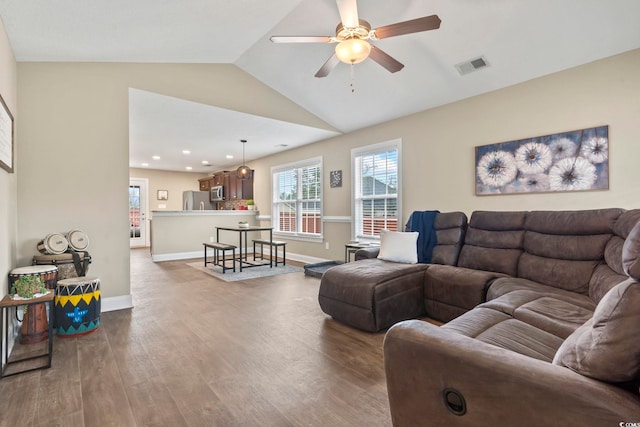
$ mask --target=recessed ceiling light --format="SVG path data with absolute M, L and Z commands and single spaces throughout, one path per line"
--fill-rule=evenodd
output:
M 206 160 L 203 160 L 201 163 L 204 165 L 208 165 L 210 163 Z
M 184 168 L 187 170 L 192 170 L 192 167 L 188 166 Z
M 233 159 L 233 155 L 226 155 L 226 158 L 229 159 Z
M 182 150 L 182 154 L 189 155 L 187 154 L 191 154 L 191 151 L 189 150 Z
M 156 160 L 160 160 L 160 156 L 156 155 L 155 155 L 151 157 L 153 158 L 151 159 Z
M 149 163 L 145 163 L 147 162 L 143 163 L 142 164 L 143 167 L 148 167 L 149 165 Z

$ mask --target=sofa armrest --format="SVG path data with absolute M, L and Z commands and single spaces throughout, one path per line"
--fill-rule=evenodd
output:
M 354 260 L 358 261 L 359 260 L 366 259 L 377 258 L 380 248 L 378 247 L 368 247 L 370 248 L 365 248 L 359 249 L 355 252 L 354 259 Z
M 384 360 L 392 419 L 394 427 L 422 425 L 447 426 L 466 425 L 513 425 L 526 426 L 555 425 L 617 425 L 621 422 L 640 422 L 640 396 L 619 387 L 585 377 L 566 368 L 509 351 L 422 321 L 411 320 L 395 324 L 386 334 L 384 344 Z M 445 389 L 455 390 L 463 396 L 466 403 L 466 414 L 455 416 L 446 406 L 444 396 Z

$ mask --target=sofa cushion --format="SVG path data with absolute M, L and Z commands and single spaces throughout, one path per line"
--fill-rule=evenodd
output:
M 549 333 L 528 324 L 512 318 L 506 314 L 486 308 L 478 307 L 442 326 L 442 328 L 454 331 L 460 334 L 471 337 L 483 342 L 540 360 L 550 362 L 562 342 L 562 339 Z
M 640 208 L 623 212 L 617 219 L 613 227 L 614 234 L 605 247 L 604 256 L 605 262 L 597 266 L 591 277 L 589 285 L 589 295 L 597 304 L 607 292 L 615 286 L 628 278 L 627 274 L 623 269 L 622 255 L 624 243 L 634 227 L 640 220 Z
M 464 241 L 467 227 L 467 216 L 461 212 L 450 212 L 444 213 L 440 212 L 436 217 L 434 224 L 436 230 L 437 244 L 433 249 L 431 263 L 450 265 L 457 265 L 459 254 Z
M 431 264 L 425 273 L 424 280 L 424 303 L 428 315 L 437 320 L 446 322 L 473 308 L 485 300 L 487 290 L 492 281 L 499 277 L 505 277 L 504 274 L 447 265 Z
M 527 214 L 525 225 L 526 232 L 523 243 L 524 252 L 519 261 L 517 276 L 552 286 L 584 294 L 589 294 L 591 275 L 597 265 L 602 263 L 607 242 L 612 238 L 614 223 L 623 210 L 619 209 L 600 209 L 598 210 L 563 211 L 532 211 Z
M 623 246 L 622 253 L 622 263 L 624 271 L 627 274 L 632 278 L 638 280 L 640 277 L 640 221 L 633 228 L 626 239 Z
M 339 265 L 330 269 L 322 276 L 318 294 L 318 298 L 321 309 L 335 319 L 354 327 L 369 331 L 377 331 L 399 321 L 417 317 L 424 314 L 423 293 L 424 272 L 429 266 L 425 264 L 408 264 L 389 262 L 377 259 L 368 259 Z
M 414 264 L 418 262 L 417 249 L 417 241 L 419 234 L 418 232 L 395 232 L 386 230 L 382 230 L 380 234 L 381 243 L 378 258 L 387 261 Z
M 558 350 L 553 360 L 554 364 L 564 366 L 586 376 L 608 382 L 623 382 L 636 380 L 640 371 L 640 312 L 640 284 L 631 278 L 613 287 L 602 299 L 596 308 L 593 317 L 569 336 Z
M 526 212 L 506 212 L 474 211 L 471 217 L 464 244 L 461 250 L 458 262 L 458 266 L 467 268 L 507 274 L 516 277 L 518 260 L 522 252 L 522 245 L 524 233 L 524 227 Z
M 564 339 L 585 322 L 592 317 L 595 304 L 586 296 L 568 292 L 564 295 L 557 293 L 546 293 L 541 290 L 515 290 L 478 306 L 488 308 L 505 313 L 516 319 Z
M 571 260 L 540 257 L 526 252 L 519 258 L 518 271 L 518 276 L 558 288 L 587 295 L 589 291 L 589 284 L 592 273 L 601 260 Z

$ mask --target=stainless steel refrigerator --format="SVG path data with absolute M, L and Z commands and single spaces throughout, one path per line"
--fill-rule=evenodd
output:
M 205 191 L 183 191 L 183 210 L 216 210 L 216 204 L 210 201 L 210 196 L 209 192 Z

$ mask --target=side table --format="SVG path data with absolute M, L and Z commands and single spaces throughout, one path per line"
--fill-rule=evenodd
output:
M 345 263 L 349 263 L 351 259 L 351 255 L 358 251 L 360 249 L 372 247 L 378 247 L 378 245 L 367 243 L 349 243 L 345 244 Z
M 4 336 L 0 343 L 0 354 L 4 354 L 5 364 L 0 371 L 0 378 L 34 370 L 49 368 L 51 367 L 53 344 L 53 322 L 52 315 L 54 312 L 54 291 L 50 289 L 48 294 L 41 297 L 28 300 L 14 300 L 7 294 L 0 302 L 0 333 L 4 332 Z M 41 303 L 50 305 L 47 316 L 48 328 L 48 341 L 47 352 L 42 352 L 36 355 L 28 351 L 24 357 L 11 359 L 10 361 L 8 344 L 10 327 L 9 316 L 10 308 L 21 306 L 30 306 Z M 46 365 L 32 367 L 5 374 L 5 372 L 9 366 L 14 364 L 45 357 L 47 361 Z M 27 346 L 37 346 L 37 344 L 20 345 L 16 339 L 14 350 L 16 345 Z

